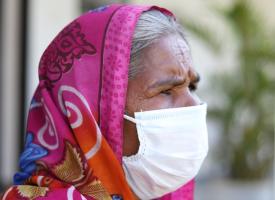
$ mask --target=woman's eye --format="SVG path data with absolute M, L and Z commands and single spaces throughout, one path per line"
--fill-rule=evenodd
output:
M 188 87 L 191 92 L 192 92 L 196 91 L 197 87 L 197 85 L 192 83 L 188 86 Z
M 170 95 L 171 95 L 171 90 L 169 88 L 168 90 L 164 90 L 160 92 L 161 94 Z

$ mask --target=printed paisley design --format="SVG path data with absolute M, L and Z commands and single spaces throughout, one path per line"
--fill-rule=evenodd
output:
M 93 55 L 96 53 L 96 48 L 90 43 L 86 39 L 84 33 L 81 32 L 81 25 L 76 21 L 62 31 L 55 39 L 51 44 L 43 55 L 40 62 L 39 72 L 39 76 L 40 80 L 46 80 L 48 87 L 52 87 L 54 82 L 58 81 L 62 76 L 62 74 L 68 72 L 72 68 L 75 59 L 80 59 L 82 55 L 86 54 Z
M 91 171 L 86 171 L 79 152 L 78 153 L 77 148 L 73 147 L 69 142 L 66 142 L 65 158 L 64 159 L 61 163 L 57 165 L 53 168 L 52 173 L 58 178 L 68 183 L 72 183 L 81 194 L 89 196 L 94 198 L 98 200 L 112 200 L 112 199 L 108 193 L 104 188 L 102 184 L 96 177 L 92 175 Z
M 44 108 L 47 114 L 45 116 L 45 121 L 44 125 L 40 128 L 37 134 L 38 141 L 46 148 L 50 150 L 53 150 L 58 148 L 59 146 L 59 141 L 58 136 L 52 114 L 51 113 L 48 108 L 44 102 L 44 100 L 42 97 L 41 101 Z M 54 138 L 54 142 L 55 141 L 53 144 L 46 141 L 46 138 Z
M 46 194 L 48 190 L 48 188 L 46 187 L 41 187 L 26 185 L 19 185 L 21 186 L 17 186 L 18 193 L 23 197 L 27 198 L 31 200 L 32 200 L 38 197 L 44 197 Z
M 72 183 L 81 180 L 84 176 L 84 170 L 82 162 L 80 155 L 77 151 L 76 148 L 72 147 L 72 145 L 68 142 L 66 142 L 66 147 L 65 158 L 63 162 L 62 163 L 55 166 L 52 171 L 58 178 L 66 182 Z
M 14 176 L 14 183 L 17 184 L 22 184 L 30 175 L 31 177 L 32 172 L 36 170 L 36 165 L 35 161 L 39 160 L 40 159 L 48 154 L 47 150 L 45 149 L 41 146 L 37 144 L 34 144 L 33 141 L 34 136 L 33 135 L 30 131 L 26 136 L 26 141 L 24 150 L 21 155 L 19 163 L 21 171 L 16 173 Z
M 69 119 L 72 115 L 72 111 L 73 112 L 77 115 L 76 119 L 72 122 L 70 122 L 71 129 L 75 129 L 81 126 L 83 122 L 83 117 L 81 112 L 77 105 L 72 102 L 68 101 L 63 102 L 63 94 L 64 92 L 68 92 L 77 96 L 85 107 L 89 113 L 89 114 L 93 119 L 96 123 L 96 121 L 94 118 L 88 102 L 81 92 L 80 92 L 75 88 L 71 86 L 67 85 L 63 85 L 59 88 L 58 93 L 58 99 L 59 105 L 64 115 L 66 115 Z M 98 126 L 96 125 L 97 130 L 96 134 L 97 138 L 96 143 L 85 155 L 86 159 L 88 160 L 94 156 L 97 153 L 101 146 L 102 141 L 102 137 L 101 132 Z
M 113 200 L 104 188 L 102 184 L 99 180 L 95 180 L 93 181 L 79 189 L 78 189 L 80 193 L 85 195 L 90 196 L 98 200 Z
M 92 116 L 92 112 L 91 111 L 88 103 L 84 96 L 76 89 L 73 87 L 67 85 L 63 85 L 59 88 L 58 93 L 58 99 L 59 105 L 64 115 L 70 118 L 72 115 L 71 111 L 75 111 L 74 112 L 76 115 L 77 116 L 75 121 L 70 123 L 72 129 L 73 127 L 73 129 L 77 128 L 82 125 L 83 119 L 82 113 L 81 112 L 77 105 L 72 102 L 67 101 L 63 102 L 63 92 L 68 92 L 73 94 L 77 96 L 81 101 L 85 107 L 88 111 L 91 116 Z M 70 110 L 68 109 L 66 108 L 70 108 Z

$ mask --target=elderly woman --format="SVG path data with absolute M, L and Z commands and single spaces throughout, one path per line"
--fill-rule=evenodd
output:
M 13 176 L 15 185 L 9 188 L 3 196 L 3 199 L 119 199 L 129 200 L 134 199 L 189 200 L 193 199 L 193 181 L 207 153 L 206 104 L 201 102 L 193 93 L 200 78 L 193 68 L 190 52 L 181 27 L 176 21 L 172 13 L 165 9 L 154 6 L 110 5 L 93 10 L 79 17 L 62 30 L 44 52 L 39 65 L 39 83 L 31 103 L 28 118 L 25 148 L 20 158 L 20 171 Z

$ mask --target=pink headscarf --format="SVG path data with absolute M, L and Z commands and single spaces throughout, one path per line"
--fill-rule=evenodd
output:
M 20 171 L 14 177 L 15 186 L 9 187 L 2 199 L 15 199 L 67 199 L 135 199 L 127 183 L 121 166 L 123 137 L 123 115 L 125 106 L 128 77 L 128 69 L 130 58 L 131 42 L 137 20 L 142 12 L 151 9 L 157 9 L 169 15 L 173 15 L 165 9 L 157 7 L 126 5 L 110 5 L 93 10 L 79 17 L 62 30 L 47 48 L 41 59 L 39 67 L 39 75 L 40 81 L 31 103 L 28 117 L 26 141 L 25 148 L 20 158 Z M 194 183 L 193 181 L 178 190 L 161 198 L 161 200 L 192 200 Z

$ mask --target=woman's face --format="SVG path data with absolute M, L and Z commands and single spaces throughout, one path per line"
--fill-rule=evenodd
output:
M 191 92 L 196 89 L 199 77 L 193 68 L 189 48 L 185 41 L 178 35 L 169 35 L 160 39 L 143 50 L 141 57 L 142 58 L 141 67 L 142 71 L 136 75 L 133 79 L 129 80 L 127 92 L 126 111 L 127 114 L 133 117 L 135 112 L 160 109 L 193 106 L 200 103 L 196 95 Z M 123 155 L 128 156 L 136 154 L 139 147 L 139 142 L 136 127 L 134 123 L 124 120 L 124 136 Z

